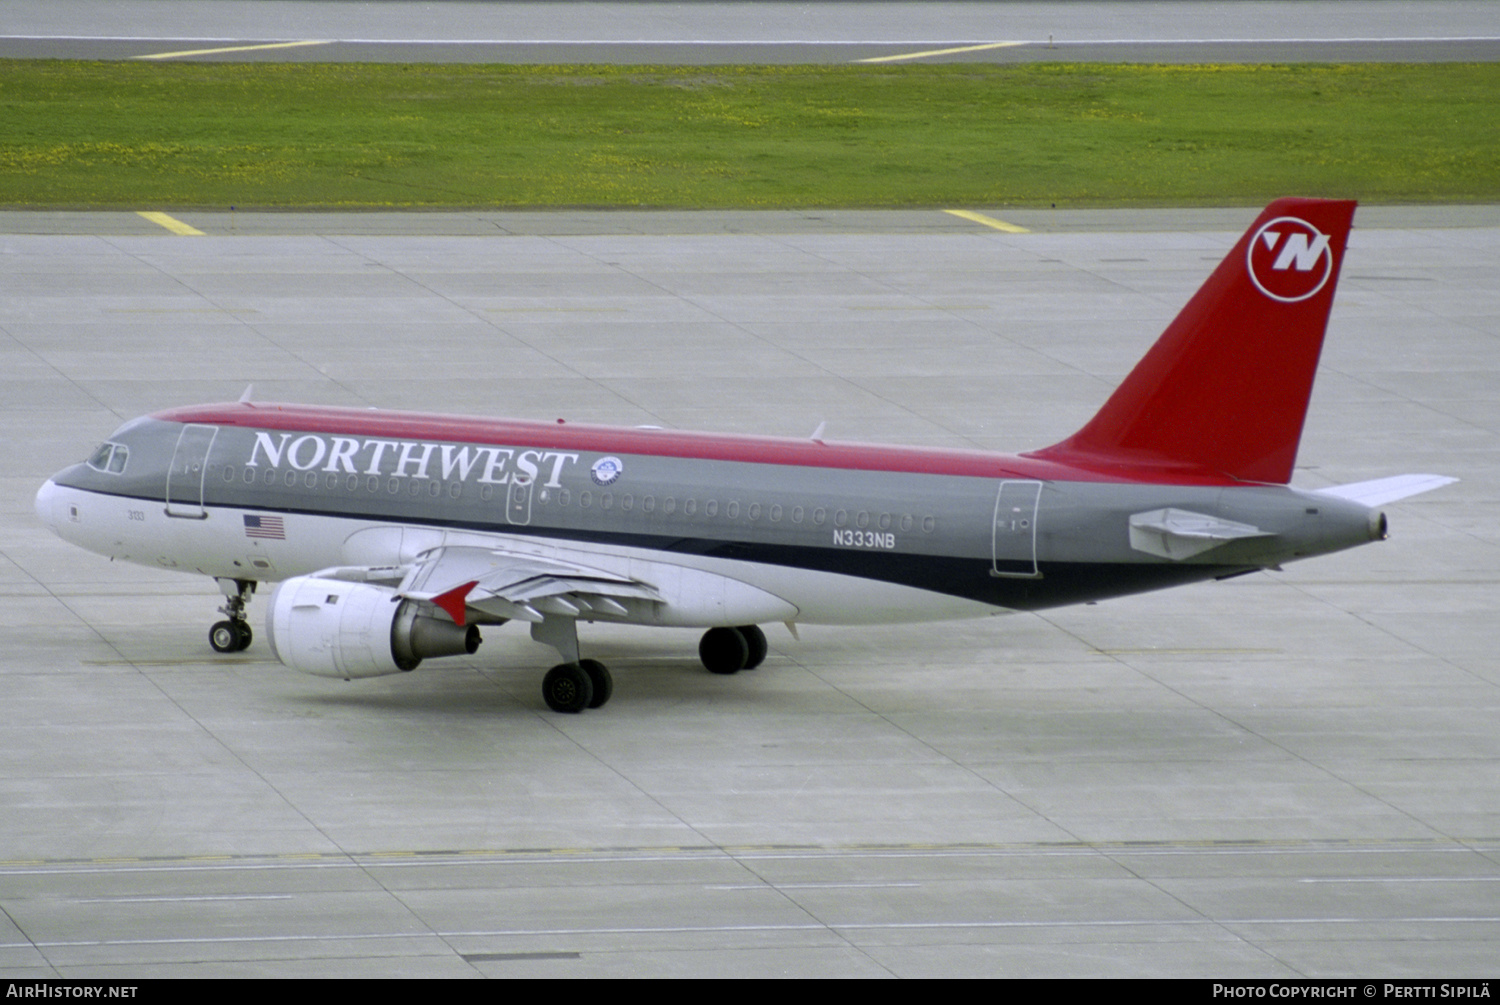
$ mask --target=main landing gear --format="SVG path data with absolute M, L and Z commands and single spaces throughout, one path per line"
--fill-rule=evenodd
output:
M 548 707 L 557 712 L 576 713 L 588 708 L 601 708 L 611 697 L 613 689 L 612 676 L 605 665 L 593 659 L 583 659 L 576 662 L 557 665 L 548 672 L 543 681 L 543 695 Z
M 253 632 L 246 618 L 246 608 L 255 591 L 256 581 L 216 578 L 217 584 L 226 597 L 226 603 L 217 610 L 228 616 L 228 620 L 216 622 L 211 628 L 209 634 L 210 645 L 216 652 L 225 653 L 239 652 L 248 648 L 253 640 Z
M 699 646 L 700 659 L 706 668 L 716 674 L 733 674 L 743 670 L 755 669 L 762 663 L 768 652 L 767 640 L 762 630 L 756 624 L 737 627 L 721 627 L 708 630 L 703 636 Z
M 606 666 L 599 661 L 579 658 L 575 618 L 547 617 L 543 622 L 531 624 L 531 632 L 533 639 L 556 649 L 566 662 L 553 667 L 544 678 L 542 691 L 545 702 L 554 712 L 578 713 L 587 708 L 600 708 L 609 701 L 613 691 L 612 677 Z

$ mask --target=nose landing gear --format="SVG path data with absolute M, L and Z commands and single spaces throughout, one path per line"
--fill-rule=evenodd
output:
M 229 653 L 243 651 L 253 643 L 253 632 L 246 618 L 246 608 L 255 591 L 256 581 L 216 578 L 216 582 L 226 597 L 226 603 L 217 610 L 228 616 L 228 620 L 216 622 L 211 628 L 209 634 L 210 646 L 218 653 Z

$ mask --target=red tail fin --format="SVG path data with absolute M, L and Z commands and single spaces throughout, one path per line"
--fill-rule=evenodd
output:
M 1100 470 L 1175 469 L 1247 481 L 1285 484 L 1290 479 L 1354 210 L 1355 202 L 1288 198 L 1270 204 L 1092 420 L 1070 438 L 1032 455 Z

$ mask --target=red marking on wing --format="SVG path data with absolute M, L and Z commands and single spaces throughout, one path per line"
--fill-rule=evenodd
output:
M 460 627 L 465 627 L 466 599 L 470 591 L 477 585 L 478 581 L 470 581 L 432 598 L 432 602 L 450 615 L 455 623 Z

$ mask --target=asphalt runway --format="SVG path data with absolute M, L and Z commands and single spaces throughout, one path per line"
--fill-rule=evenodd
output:
M 1198 0 L 1194 2 L 964 3 L 937 2 L 417 3 L 356 4 L 310 0 L 129 0 L 103 5 L 83 0 L 0 0 L 0 58 L 41 58 L 427 62 L 726 64 L 945 61 L 1295 62 L 1302 61 L 1491 61 L 1500 57 L 1500 23 L 1491 4 L 1477 0 L 1439 0 L 1410 4 L 1365 0 L 1286 2 Z
M 1359 213 L 1295 477 L 1310 488 L 1416 470 L 1458 475 L 1462 482 L 1390 507 L 1392 540 L 1272 573 L 1056 612 L 941 625 L 774 630 L 765 667 L 723 679 L 696 665 L 696 633 L 595 626 L 583 646 L 616 670 L 609 708 L 573 717 L 547 712 L 537 686 L 553 655 L 509 627 L 490 632 L 478 655 L 355 684 L 304 676 L 272 663 L 263 641 L 238 657 L 215 656 L 204 637 L 219 600 L 210 581 L 101 560 L 48 535 L 31 511 L 38 485 L 138 413 L 256 390 L 256 398 L 803 435 L 825 420 L 831 438 L 1021 450 L 1061 439 L 1088 417 L 1254 217 L 1254 210 L 1027 214 L 1014 234 L 935 211 L 888 214 L 181 214 L 202 236 L 180 236 L 135 214 L 0 214 L 0 680 L 0 971 L 9 977 L 577 975 L 1488 977 L 1500 955 L 1500 589 L 1500 214 L 1492 207 L 1362 209 Z

